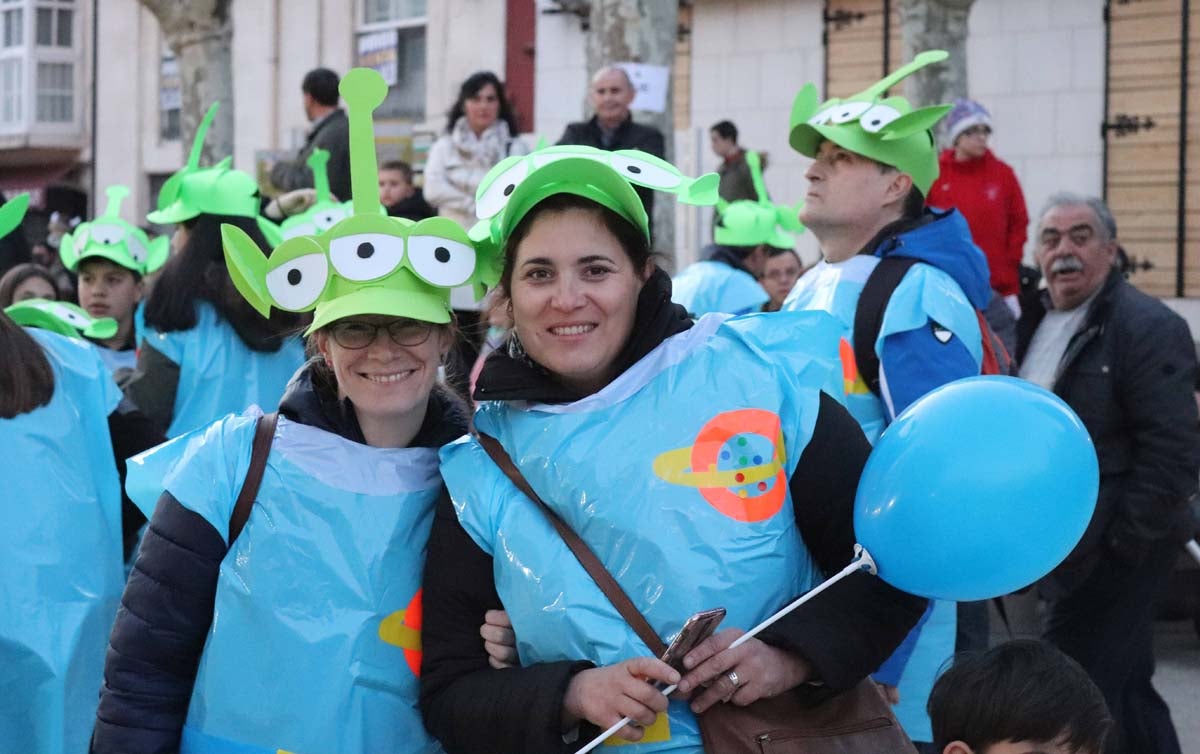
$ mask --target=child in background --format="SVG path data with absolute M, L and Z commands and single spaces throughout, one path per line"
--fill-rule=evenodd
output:
M 380 167 L 378 180 L 381 202 L 387 209 L 389 216 L 405 218 L 414 221 L 436 216 L 438 212 L 425 201 L 422 190 L 413 185 L 413 170 L 408 163 L 397 160 L 385 161 Z
M 1102 694 L 1079 664 L 1047 643 L 1032 639 L 1003 643 L 983 653 L 957 656 L 952 666 L 935 682 L 927 707 L 931 719 L 935 751 L 945 754 L 1100 754 L 1112 722 Z

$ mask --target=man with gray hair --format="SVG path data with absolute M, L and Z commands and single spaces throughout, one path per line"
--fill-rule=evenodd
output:
M 1047 288 L 1023 300 L 1017 351 L 1022 377 L 1054 391 L 1074 409 L 1090 433 L 1099 459 L 1100 487 L 1096 510 L 1083 539 L 1067 559 L 1039 585 L 1049 604 L 1044 637 L 1080 663 L 1102 690 L 1116 724 L 1104 751 L 1178 754 L 1180 747 L 1167 706 L 1152 686 L 1153 667 L 1152 631 L 1155 603 L 1166 587 L 1180 545 L 1190 533 L 1186 504 L 1200 474 L 1200 431 L 1192 391 L 1197 367 L 1193 342 L 1186 322 L 1161 302 L 1133 288 L 1114 265 L 1117 255 L 1116 223 L 1108 207 L 1099 199 L 1061 193 L 1050 198 L 1038 221 L 1036 257 Z
M 592 78 L 589 91 L 590 101 L 595 113 L 591 120 L 569 123 L 557 143 L 561 145 L 573 144 L 589 146 L 611 151 L 626 149 L 638 149 L 665 159 L 664 135 L 657 128 L 636 123 L 632 119 L 630 107 L 635 95 L 633 84 L 626 71 L 619 66 L 611 65 L 599 69 Z M 653 218 L 653 191 L 640 187 L 635 188 L 649 216 Z

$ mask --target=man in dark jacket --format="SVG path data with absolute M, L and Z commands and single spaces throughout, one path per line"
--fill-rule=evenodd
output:
M 595 114 L 589 121 L 569 123 L 557 143 L 561 145 L 571 144 L 584 145 L 611 151 L 626 149 L 641 150 L 665 159 L 664 135 L 657 128 L 634 123 L 629 108 L 636 94 L 627 73 L 620 66 L 608 66 L 601 69 L 593 76 L 590 87 L 590 98 Z M 634 187 L 653 223 L 653 191 L 640 187 Z
M 1117 247 L 1115 220 L 1101 200 L 1062 194 L 1053 196 L 1038 221 L 1037 256 L 1048 289 L 1023 301 L 1017 337 L 1021 376 L 1056 392 L 1076 411 L 1089 431 L 1099 459 L 1100 487 L 1096 510 L 1085 535 L 1073 553 L 1040 586 L 1050 603 L 1045 637 L 1079 662 L 1102 690 L 1116 723 L 1105 752 L 1150 752 L 1176 754 L 1181 751 L 1166 704 L 1153 688 L 1152 624 L 1156 599 L 1166 586 L 1179 546 L 1188 533 L 1186 503 L 1200 472 L 1200 432 L 1192 391 L 1196 368 L 1195 348 L 1186 322 L 1160 302 L 1136 290 L 1114 266 Z
M 277 163 L 270 170 L 270 182 L 283 192 L 315 186 L 312 170 L 306 163 L 315 147 L 327 150 L 330 156 L 326 166 L 330 190 L 340 201 L 350 198 L 350 182 L 348 121 L 344 110 L 338 107 L 339 76 L 330 69 L 320 68 L 307 73 L 302 83 L 303 101 L 306 116 L 312 124 L 305 142 L 295 161 Z

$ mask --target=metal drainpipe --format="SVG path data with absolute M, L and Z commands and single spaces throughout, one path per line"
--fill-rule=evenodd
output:
M 91 163 L 90 178 L 89 207 L 88 217 L 94 217 L 97 213 L 97 158 L 98 138 L 97 134 L 98 114 L 98 28 L 99 0 L 95 0 L 92 4 L 92 25 L 91 62 L 91 108 L 90 159 Z

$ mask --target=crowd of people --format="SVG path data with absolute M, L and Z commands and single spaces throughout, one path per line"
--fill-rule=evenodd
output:
M 886 91 L 946 53 L 925 53 L 859 94 L 822 102 L 811 83 L 798 92 L 786 130 L 789 146 L 811 160 L 802 201 L 776 202 L 765 185 L 766 155 L 740 147 L 733 122 L 711 127 L 720 176 L 687 177 L 664 160 L 663 134 L 632 119 L 633 84 L 620 66 L 601 67 L 589 84 L 594 117 L 568 126 L 555 146 L 528 149 L 498 76 L 480 71 L 464 81 L 419 180 L 407 162 L 377 160 L 371 114 L 388 90 L 373 70 L 310 71 L 300 87 L 311 134 L 296 159 L 271 166 L 272 199 L 227 162 L 199 164 L 210 108 L 187 161 L 163 186 L 147 222 L 175 230 L 158 238 L 121 218 L 124 187 L 110 187 L 106 211 L 53 239 L 79 305 L 47 266 L 23 260 L 0 277 L 0 467 L 14 504 L 0 508 L 0 561 L 10 608 L 0 618 L 0 750 L 48 752 L 575 752 L 606 730 L 641 752 L 706 751 L 721 710 L 782 703 L 823 710 L 866 690 L 922 754 L 1179 752 L 1169 711 L 1153 686 L 1152 611 L 1190 524 L 1185 507 L 1200 474 L 1195 351 L 1185 321 L 1129 284 L 1117 268 L 1117 223 L 1099 198 L 1057 193 L 1036 217 L 1035 256 L 1045 287 L 1020 287 L 1028 215 L 1014 172 L 988 149 L 991 113 L 974 101 L 918 109 Z M 977 375 L 1016 375 L 1061 396 L 1093 438 L 1101 489 L 1092 522 L 1070 556 L 1036 585 L 1048 607 L 1044 640 L 989 645 L 988 604 L 923 599 L 866 572 L 853 573 L 750 639 L 743 632 L 855 562 L 854 499 L 872 447 L 905 410 L 942 385 Z M 713 243 L 672 279 L 652 253 L 653 194 L 714 207 Z M 650 650 L 683 632 L 692 613 L 722 606 L 725 627 L 675 659 Z M 806 270 L 794 247 L 798 232 L 814 234 L 822 259 Z M 865 751 L 859 730 L 845 729 L 838 751 Z M 24 205 L 0 208 L 0 236 L 9 230 Z

